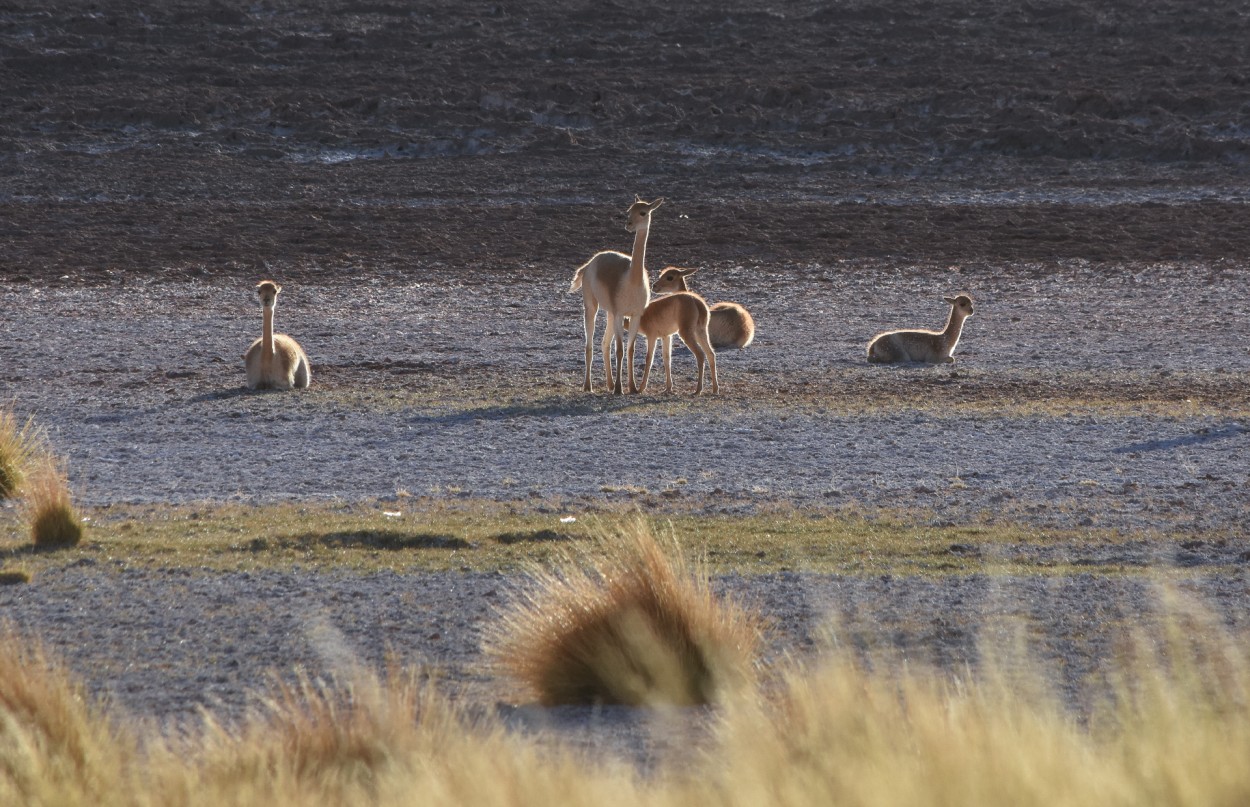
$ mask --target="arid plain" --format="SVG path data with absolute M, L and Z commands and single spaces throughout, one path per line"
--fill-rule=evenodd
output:
M 500 508 L 558 536 L 593 518 L 640 510 L 657 518 L 707 518 L 729 532 L 756 519 L 899 523 L 945 536 L 917 571 L 791 556 L 757 572 L 718 567 L 717 583 L 773 618 L 772 656 L 808 652 L 832 616 L 859 645 L 954 667 L 975 660 L 985 627 L 1004 615 L 1025 620 L 1073 704 L 1112 646 L 1110 631 L 1149 609 L 1158 577 L 1200 594 L 1239 633 L 1250 625 L 1250 382 L 1247 202 L 1250 197 L 1250 19 L 1237 4 L 1000 2 L 589 5 L 558 0 L 541 4 L 201 4 L 61 3 L 0 8 L 0 398 L 45 426 L 95 527 L 83 548 L 44 557 L 31 584 L 0 588 L 0 614 L 44 641 L 97 691 L 144 715 L 187 716 L 203 703 L 235 714 L 269 670 L 331 671 L 344 655 L 428 663 L 464 699 L 491 704 L 508 690 L 481 667 L 480 630 L 518 577 L 445 557 L 474 554 L 479 538 L 420 542 L 436 512 Z M 629 250 L 624 211 L 636 195 L 667 198 L 651 224 L 648 267 L 697 266 L 696 291 L 749 307 L 760 331 L 747 351 L 720 353 L 720 396 L 615 396 L 583 393 L 581 299 L 566 292 L 574 269 L 599 249 Z M 117 524 L 236 507 L 306 506 L 391 519 L 388 533 L 414 538 L 398 550 L 355 539 L 362 552 L 437 554 L 440 571 L 338 570 L 319 562 L 265 561 L 267 534 L 238 535 L 256 570 L 133 562 L 116 551 Z M 313 388 L 290 394 L 247 394 L 241 355 L 261 326 L 252 285 L 269 275 L 283 284 L 277 327 L 298 337 L 312 360 Z M 868 338 L 887 327 L 939 327 L 954 292 L 977 301 L 952 366 L 889 369 L 864 362 Z M 5 514 L 3 566 L 30 562 L 17 521 Z M 689 391 L 694 361 L 679 349 L 675 383 Z

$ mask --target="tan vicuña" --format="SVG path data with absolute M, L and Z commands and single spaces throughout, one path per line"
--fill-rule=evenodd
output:
M 881 333 L 872 339 L 867 348 L 867 360 L 871 363 L 924 363 L 937 364 L 954 362 L 953 354 L 959 341 L 964 321 L 973 314 L 973 300 L 968 294 L 961 294 L 956 297 L 944 297 L 944 301 L 952 306 L 945 328 L 941 331 L 921 330 L 900 330 Z
M 622 393 L 622 338 L 628 323 L 628 358 L 630 391 L 636 393 L 633 353 L 640 318 L 650 299 L 649 279 L 645 267 L 645 252 L 651 213 L 666 201 L 661 197 L 651 203 L 637 198 L 628 210 L 626 230 L 635 234 L 632 256 L 610 250 L 599 252 L 577 269 L 570 286 L 570 293 L 582 290 L 584 302 L 585 358 L 584 391 L 594 391 L 592 382 L 593 340 L 597 312 L 602 308 L 606 318 L 602 347 L 606 382 L 616 395 Z M 613 374 L 610 351 L 614 338 L 616 347 L 616 368 Z
M 645 363 L 640 392 L 646 389 L 656 350 L 663 341 L 666 385 L 665 392 L 672 392 L 671 356 L 673 335 L 677 333 L 696 358 L 699 367 L 695 395 L 702 393 L 705 364 L 709 366 L 713 394 L 719 391 L 715 352 L 708 333 L 710 311 L 705 299 L 691 292 L 678 292 L 658 298 L 650 303 L 642 314 L 639 330 L 646 339 Z
M 277 296 L 282 287 L 271 280 L 263 280 L 255 287 L 263 308 L 263 327 L 262 336 L 253 342 L 244 355 L 248 389 L 286 390 L 294 388 L 307 388 L 311 381 L 311 369 L 307 355 L 295 339 L 285 334 L 273 334 L 273 320 Z
M 708 330 L 711 343 L 716 350 L 733 347 L 744 349 L 752 343 L 755 333 L 755 326 L 753 318 L 743 306 L 732 302 L 720 302 L 711 305 Z M 686 278 L 699 270 L 693 269 L 685 269 L 670 266 L 663 270 L 653 287 L 655 293 L 669 293 L 683 291 L 690 291 Z

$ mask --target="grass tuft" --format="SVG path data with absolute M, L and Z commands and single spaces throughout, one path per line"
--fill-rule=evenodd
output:
M 25 423 L 19 426 L 17 416 L 9 409 L 0 409 L 0 499 L 11 498 L 19 495 L 32 465 L 36 458 L 45 452 L 45 443 L 42 431 L 35 426 L 33 419 L 28 418 Z
M 52 662 L 38 644 L 20 639 L 11 626 L 0 627 L 0 804 L 98 804 L 107 802 L 106 794 L 118 793 L 128 759 L 135 747 L 101 707 L 87 696 L 86 689 L 58 664 Z
M 1165 599 L 1160 626 L 1151 625 L 1113 664 L 1107 707 L 1083 722 L 1043 687 L 1029 686 L 1027 657 L 986 660 L 986 674 L 954 678 L 908 665 L 898 668 L 838 651 L 791 666 L 771 686 L 743 688 L 727 699 L 702 752 L 658 757 L 652 772 L 586 749 L 507 730 L 489 711 L 474 716 L 433 692 L 412 671 L 384 677 L 348 663 L 342 682 L 330 686 L 302 681 L 282 686 L 237 726 L 225 727 L 208 716 L 203 730 L 170 731 L 167 726 L 115 717 L 38 648 L 0 625 L 0 805 L 196 806 L 222 804 L 273 807 L 315 804 L 529 805 L 572 804 L 620 805 L 905 804 L 920 807 L 957 804 L 1066 805 L 1246 804 L 1250 795 L 1250 652 L 1216 614 Z
M 1217 617 L 1198 608 L 1188 610 L 1165 598 L 1162 625 L 1125 642 L 1125 651 L 1108 664 L 1115 687 L 1090 725 L 1084 725 L 1049 686 L 1023 647 L 1018 657 L 989 654 L 982 676 L 955 678 L 909 665 L 894 672 L 839 652 L 786 672 L 777 697 L 735 702 L 726 719 L 713 802 L 728 805 L 771 803 L 805 804 L 912 805 L 989 804 L 1037 805 L 1250 804 L 1250 780 L 1243 761 L 1250 752 L 1250 655 L 1241 641 L 1226 634 Z
M 591 548 L 568 554 L 557 570 L 537 569 L 531 572 L 533 588 L 504 612 L 487 641 L 487 650 L 499 666 L 543 704 L 694 705 L 712 703 L 754 682 L 753 661 L 760 633 L 757 620 L 738 607 L 718 600 L 712 593 L 705 573 L 689 571 L 674 538 L 664 548 L 645 520 L 638 518 L 596 535 Z
M 26 481 L 23 510 L 29 529 L 32 542 L 37 548 L 54 548 L 74 546 L 80 542 L 83 534 L 82 522 L 73 505 L 65 474 L 54 460 L 46 459 L 34 467 Z
M 391 675 L 386 681 L 364 668 L 352 668 L 350 677 L 340 686 L 301 679 L 294 683 L 278 682 L 275 694 L 261 702 L 235 733 L 209 719 L 204 736 L 203 778 L 227 802 L 243 783 L 247 790 L 317 803 L 352 803 L 354 794 L 375 793 L 382 779 L 412 777 L 411 760 L 431 754 L 431 736 L 460 731 L 448 702 L 434 698 L 428 688 L 421 687 L 414 673 Z

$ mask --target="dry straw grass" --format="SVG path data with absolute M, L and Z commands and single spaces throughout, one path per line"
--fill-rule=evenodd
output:
M 840 655 L 786 675 L 778 701 L 739 702 L 727 722 L 715 802 L 725 804 L 952 805 L 1197 805 L 1250 804 L 1250 655 L 1242 641 L 1227 635 L 1208 613 L 1166 596 L 1164 626 L 1128 640 L 1114 665 L 1110 695 L 1088 724 L 1081 723 L 1049 690 L 1028 658 L 991 657 L 982 678 L 958 680 L 908 667 L 896 675 L 882 674 Z
M 106 794 L 125 790 L 128 762 L 137 752 L 137 743 L 112 720 L 101 705 L 89 699 L 83 687 L 59 665 L 51 661 L 38 645 L 21 640 L 9 625 L 0 629 L 0 805 L 29 805 L 54 804 L 79 805 L 106 803 Z
M 226 727 L 207 717 L 202 727 L 172 734 L 153 725 L 116 721 L 40 652 L 9 631 L 0 632 L 0 805 L 111 807 L 221 807 L 293 807 L 305 805 L 416 805 L 643 804 L 641 777 L 627 765 L 605 761 L 588 765 L 585 758 L 511 737 L 495 722 L 473 722 L 410 674 L 396 674 L 384 679 L 362 669 L 353 670 L 341 684 L 285 683 L 237 726 Z
M 529 590 L 505 611 L 488 639 L 486 648 L 500 668 L 523 686 L 542 704 L 694 705 L 712 703 L 752 683 L 759 624 L 750 614 L 713 596 L 705 573 L 688 569 L 674 538 L 665 547 L 642 517 L 597 534 L 590 549 L 568 555 L 556 570 L 532 570 Z
M 52 548 L 72 546 L 79 544 L 83 534 L 82 520 L 74 507 L 64 471 L 54 459 L 46 457 L 33 468 L 26 481 L 22 509 L 34 546 L 41 548 Z
M 40 456 L 46 454 L 46 443 L 43 432 L 35 424 L 32 418 L 19 425 L 18 418 L 10 408 L 0 409 L 0 499 L 19 496 L 32 466 Z
M 1113 699 L 1086 724 L 1076 720 L 1041 687 L 1023 686 L 1008 673 L 960 681 L 921 671 L 875 672 L 838 654 L 786 674 L 768 696 L 758 689 L 738 692 L 721 707 L 721 730 L 702 753 L 642 775 L 628 765 L 509 734 L 488 716 L 473 721 L 405 673 L 382 679 L 358 669 L 339 685 L 288 684 L 235 728 L 208 721 L 202 729 L 171 737 L 154 727 L 117 720 L 39 650 L 7 630 L 0 630 L 0 804 L 121 806 L 288 805 L 733 805 L 1197 805 L 1250 804 L 1250 656 L 1244 644 L 1221 634 L 1215 620 L 1182 608 L 1175 610 L 1166 630 L 1135 642 L 1121 661 Z

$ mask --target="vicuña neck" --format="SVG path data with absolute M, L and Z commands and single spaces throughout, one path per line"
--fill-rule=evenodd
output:
M 263 354 L 267 356 L 274 356 L 274 341 L 273 324 L 274 308 L 266 305 L 263 309 L 263 323 L 262 346 Z
M 631 260 L 630 274 L 634 282 L 641 284 L 649 290 L 650 286 L 645 267 L 645 253 L 649 227 L 641 226 L 635 232 L 635 237 Z
M 942 333 L 943 341 L 950 345 L 957 343 L 960 337 L 962 326 L 966 317 L 957 310 L 955 306 L 952 306 L 946 326 Z

